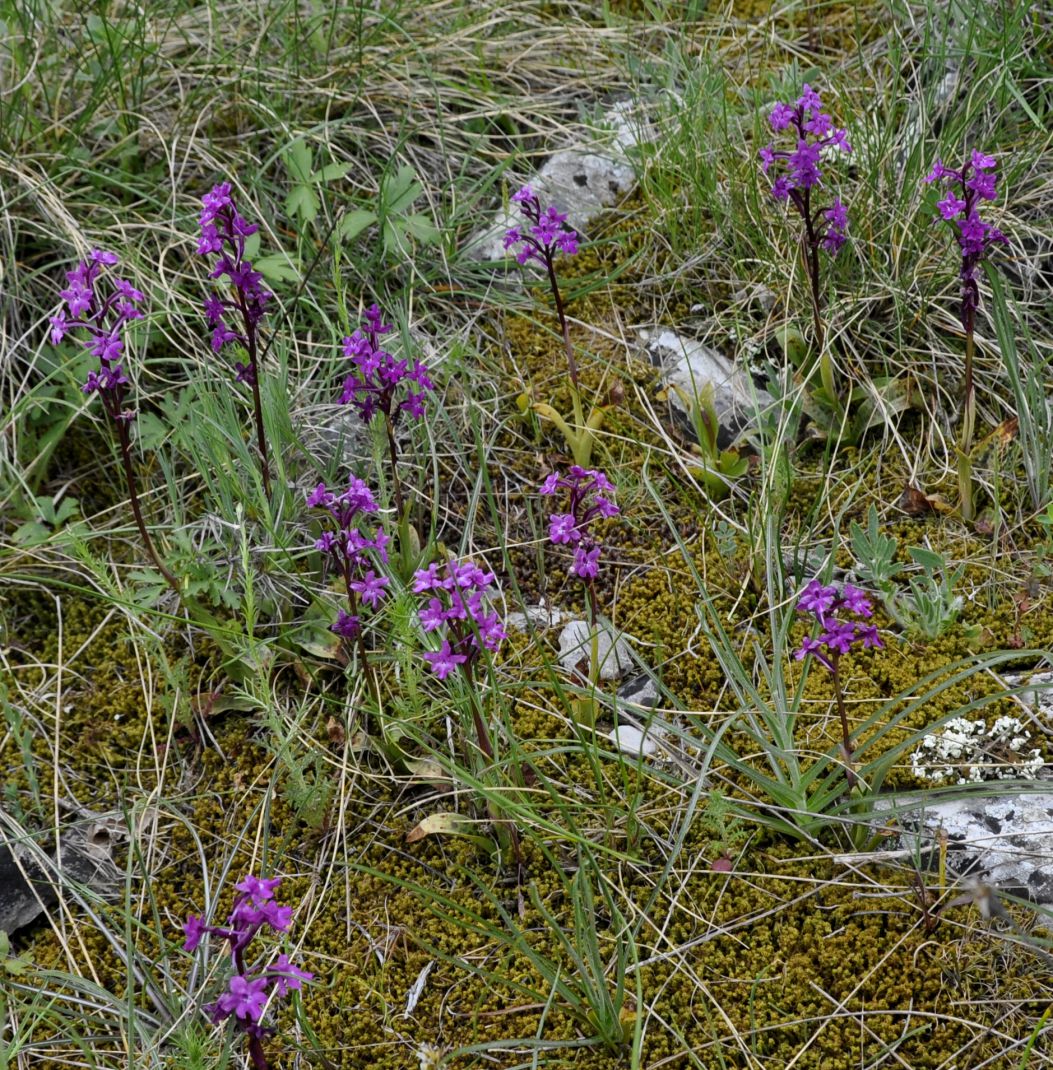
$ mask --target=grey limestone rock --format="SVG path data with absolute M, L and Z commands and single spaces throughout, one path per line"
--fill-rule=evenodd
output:
M 613 634 L 609 628 L 601 624 L 598 629 L 599 679 L 610 681 L 619 679 L 638 663 L 633 649 L 623 636 Z M 588 622 L 581 620 L 572 620 L 564 626 L 559 638 L 559 662 L 567 672 L 572 672 L 583 659 L 586 665 L 591 657 L 591 630 Z
M 978 797 L 929 804 L 921 811 L 901 816 L 900 824 L 911 828 L 927 842 L 933 842 L 942 830 L 948 836 L 952 866 L 961 875 L 981 878 L 993 887 L 1024 896 L 1041 905 L 1053 908 L 1053 794 L 1047 792 Z
M 663 384 L 668 387 L 670 404 L 683 422 L 690 422 L 689 412 L 702 392 L 711 386 L 713 403 L 721 430 L 720 443 L 725 447 L 754 422 L 757 402 L 756 389 L 747 373 L 718 351 L 696 340 L 685 337 L 670 329 L 662 329 L 647 337 L 646 346 L 651 363 L 660 370 Z
M 631 101 L 621 101 L 611 107 L 601 121 L 600 130 L 584 132 L 579 142 L 554 152 L 529 183 L 545 202 L 550 202 L 567 215 L 569 224 L 581 231 L 598 215 L 629 193 L 635 187 L 635 170 L 627 154 L 636 145 L 653 138 L 654 134 L 645 118 L 638 117 L 639 108 Z M 503 240 L 506 230 L 522 221 L 519 212 L 510 209 L 499 213 L 493 222 L 474 237 L 469 243 L 468 252 L 475 260 L 506 260 Z
M 519 631 L 528 631 L 528 624 L 539 629 L 545 629 L 555 627 L 562 623 L 566 615 L 563 611 L 553 606 L 548 606 L 543 600 L 541 604 L 526 606 L 524 611 L 516 611 L 509 614 L 506 619 L 506 624 L 508 628 Z
M 619 705 L 624 705 L 636 708 L 635 712 L 652 709 L 660 705 L 660 695 L 656 684 L 648 674 L 640 673 L 624 683 L 618 690 Z

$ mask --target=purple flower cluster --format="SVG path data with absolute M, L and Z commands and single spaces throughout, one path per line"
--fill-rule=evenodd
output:
M 517 262 L 522 265 L 534 258 L 550 269 L 557 250 L 567 255 L 573 255 L 578 252 L 578 233 L 566 225 L 567 214 L 558 212 L 552 204 L 542 211 L 540 199 L 528 184 L 512 195 L 511 200 L 518 205 L 529 226 L 514 226 L 506 231 L 502 247 L 507 251 L 519 245 L 516 255 Z
M 438 678 L 444 679 L 459 666 L 469 666 L 483 649 L 495 653 L 506 636 L 499 614 L 490 608 L 489 601 L 493 595 L 494 575 L 469 562 L 450 561 L 441 566 L 435 563 L 415 572 L 413 590 L 417 594 L 430 594 L 427 605 L 418 612 L 424 632 L 434 632 L 445 626 L 446 632 L 439 650 L 425 653 L 424 657 Z
M 52 343 L 58 345 L 67 334 L 76 329 L 83 329 L 88 335 L 80 343 L 99 360 L 99 366 L 89 372 L 83 387 L 84 394 L 99 392 L 109 416 L 115 420 L 127 422 L 135 418 L 134 411 L 124 409 L 123 402 L 128 382 L 121 365 L 124 354 L 123 328 L 129 322 L 143 317 L 137 306 L 144 300 L 144 294 L 122 278 L 114 278 L 111 292 L 104 300 L 98 296 L 96 286 L 104 267 L 116 266 L 120 261 L 115 253 L 95 249 L 91 252 L 88 260 L 80 262 L 74 270 L 67 272 L 67 287 L 59 293 L 65 307 L 50 319 Z
M 340 404 L 350 404 L 357 409 L 363 421 L 369 422 L 377 411 L 382 412 L 393 425 L 404 410 L 417 419 L 423 418 L 425 393 L 435 389 L 424 364 L 414 359 L 411 369 L 408 359 L 398 359 L 381 347 L 380 338 L 392 330 L 391 325 L 383 323 L 381 310 L 374 304 L 366 311 L 364 325 L 350 336 L 343 339 L 343 355 L 354 362 L 356 370 L 346 377 L 339 400 Z M 405 397 L 395 403 L 397 388 L 403 383 L 416 385 L 418 389 L 408 388 Z
M 979 291 L 975 276 L 977 266 L 994 244 L 1008 244 L 1008 239 L 999 229 L 984 222 L 979 215 L 978 202 L 995 200 L 996 193 L 995 159 L 974 149 L 970 157 L 959 170 L 948 168 L 938 158 L 932 170 L 925 178 L 925 183 L 941 183 L 945 190 L 945 198 L 936 204 L 941 217 L 948 222 L 957 224 L 962 260 L 960 276 L 962 287 L 961 320 L 966 331 L 971 331 L 975 313 L 979 300 Z
M 237 210 L 231 197 L 230 183 L 220 183 L 204 196 L 199 220 L 201 231 L 197 247 L 198 254 L 208 257 L 219 255 L 209 277 L 217 280 L 227 275 L 233 287 L 233 300 L 227 300 L 214 293 L 205 302 L 205 313 L 212 330 L 212 349 L 217 353 L 232 341 L 245 346 L 249 356 L 249 365 L 235 362 L 236 380 L 252 385 L 256 382 L 256 333 L 272 295 L 262 285 L 262 276 L 245 257 L 245 239 L 258 231 L 258 225 L 248 223 Z M 234 330 L 226 319 L 232 312 L 240 318 L 241 330 Z
M 345 582 L 350 612 L 340 610 L 337 621 L 330 627 L 333 632 L 345 638 L 355 638 L 361 632 L 361 618 L 358 612 L 360 604 L 374 609 L 385 596 L 390 580 L 372 567 L 375 558 L 386 564 L 388 560 L 387 545 L 391 541 L 380 526 L 370 535 L 363 534 L 359 526 L 361 516 L 377 513 L 378 505 L 366 482 L 352 475 L 345 491 L 339 494 L 330 491 L 323 481 L 307 497 L 308 507 L 326 509 L 335 523 L 315 541 L 315 548 L 336 562 Z
M 202 1008 L 215 1024 L 233 1015 L 238 1029 L 258 1043 L 267 1032 L 260 1023 L 267 1001 L 272 995 L 282 999 L 290 990 L 300 990 L 303 982 L 313 980 L 313 974 L 298 967 L 283 952 L 275 961 L 261 969 L 258 964 L 248 965 L 244 955 L 252 940 L 264 927 L 281 934 L 288 931 L 292 921 L 292 907 L 275 902 L 274 894 L 281 883 L 281 878 L 264 879 L 248 875 L 234 887 L 238 892 L 226 926 L 207 925 L 202 917 L 190 915 L 183 927 L 185 936 L 184 949 L 192 953 L 208 933 L 228 941 L 235 971 L 229 978 L 227 988 L 216 1001 Z
M 835 127 L 830 115 L 824 112 L 817 92 L 806 83 L 800 98 L 793 104 L 781 102 L 774 107 L 769 119 L 772 129 L 778 133 L 789 130 L 797 141 L 793 151 L 774 149 L 774 143 L 770 143 L 758 152 L 763 171 L 768 174 L 773 165 L 785 170 L 773 181 L 772 194 L 777 200 L 790 201 L 808 223 L 810 241 L 820 242 L 830 255 L 836 255 L 846 240 L 848 222 L 846 208 L 837 197 L 822 213 L 825 224 L 822 235 L 814 233 L 815 221 L 810 201 L 810 190 L 821 184 L 822 176 L 820 165 L 823 149 L 837 149 L 845 153 L 852 152 L 845 129 Z
M 850 584 L 845 584 L 839 591 L 836 585 L 824 585 L 813 578 L 800 592 L 797 602 L 797 612 L 814 616 L 822 630 L 818 636 L 806 638 L 795 654 L 797 661 L 813 654 L 829 671 L 834 671 L 841 656 L 848 653 L 854 645 L 859 644 L 864 648 L 883 647 L 876 626 L 847 618 L 852 617 L 868 619 L 872 616 L 872 603 L 864 592 Z
M 602 472 L 573 464 L 565 477 L 556 472 L 547 477 L 539 491 L 542 495 L 553 495 L 560 491 L 569 491 L 569 507 L 567 512 L 549 515 L 549 536 L 551 543 L 574 546 L 574 559 L 571 569 L 572 574 L 589 583 L 597 577 L 601 547 L 589 529 L 589 525 L 598 517 L 612 518 L 621 511 L 605 494 L 614 493 L 615 487 Z

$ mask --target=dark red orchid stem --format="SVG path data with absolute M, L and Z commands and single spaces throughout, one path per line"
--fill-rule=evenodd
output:
M 269 499 L 271 495 L 271 484 L 259 380 L 256 325 L 249 313 L 244 294 L 241 289 L 236 287 L 237 301 L 245 327 L 245 333 L 249 362 L 250 373 L 249 377 L 253 398 L 254 417 L 257 436 L 257 445 L 260 456 L 261 471 L 265 492 Z
M 816 352 L 821 355 L 824 347 L 825 333 L 821 313 L 819 250 L 820 239 L 817 234 L 811 211 L 811 188 L 805 190 L 804 195 L 802 214 L 805 224 L 806 254 L 805 258 L 810 290 L 816 346 Z
M 843 756 L 846 766 L 846 778 L 850 789 L 858 783 L 858 779 L 852 768 L 853 750 L 839 671 L 839 657 L 836 653 L 831 656 L 832 671 L 832 678 L 841 725 L 843 737 Z
M 141 508 L 131 454 L 131 445 L 128 421 L 119 414 L 110 413 L 117 428 L 125 478 L 129 499 L 136 525 L 147 551 L 155 566 L 160 572 L 169 586 L 179 597 L 183 594 L 179 582 L 160 560 L 145 524 Z
M 362 628 L 360 623 L 354 636 L 363 674 L 366 678 L 367 684 L 376 699 L 378 712 L 381 704 L 381 696 L 378 679 L 373 666 L 368 657 Z M 358 603 L 357 594 L 351 586 L 352 579 L 350 562 L 344 561 L 343 572 L 348 600 L 350 615 L 355 616 L 358 612 Z
M 255 1070 L 270 1070 L 270 1065 L 265 1054 L 261 1039 L 255 1036 L 249 1037 L 249 1053 L 254 1069 Z
M 554 265 L 552 253 L 547 250 L 543 256 L 560 324 L 570 379 L 574 391 L 580 395 L 577 365 L 570 336 L 569 327 L 562 298 L 559 287 Z
M 394 498 L 396 506 L 398 523 L 401 525 L 405 517 L 403 492 L 398 470 L 399 466 L 397 445 L 394 432 L 394 423 L 389 412 L 384 413 L 386 435 L 391 465 Z

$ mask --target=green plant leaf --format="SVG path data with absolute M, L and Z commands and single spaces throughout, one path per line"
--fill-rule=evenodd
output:
M 351 170 L 354 165 L 350 162 L 342 163 L 337 162 L 326 165 L 315 172 L 311 177 L 313 182 L 320 183 L 330 182 L 344 177 Z
M 265 257 L 253 262 L 253 267 L 270 281 L 275 282 L 290 281 L 294 282 L 299 280 L 299 273 L 295 264 L 284 254 L 277 254 Z
M 375 212 L 365 209 L 355 209 L 345 214 L 338 227 L 338 237 L 342 240 L 348 241 L 352 240 L 368 227 L 377 222 L 378 217 Z
M 416 180 L 415 171 L 405 164 L 382 184 L 382 198 L 386 212 L 394 214 L 404 213 L 423 192 L 423 187 Z
M 305 184 L 310 182 L 312 177 L 313 157 L 312 150 L 303 139 L 297 139 L 289 147 L 283 155 L 284 161 L 291 175 L 298 183 Z
M 285 201 L 285 208 L 287 215 L 292 216 L 299 215 L 304 222 L 310 222 L 317 217 L 320 207 L 320 203 L 311 186 L 307 185 L 299 185 L 292 189 Z
M 416 239 L 426 244 L 432 244 L 438 240 L 440 232 L 430 218 L 420 213 L 414 213 L 404 217 L 402 222 L 406 230 Z

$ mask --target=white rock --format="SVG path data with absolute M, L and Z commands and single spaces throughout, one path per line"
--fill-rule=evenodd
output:
M 611 681 L 618 679 L 638 663 L 632 648 L 624 637 L 614 635 L 601 623 L 598 632 L 599 679 Z M 573 672 L 580 661 L 591 659 L 591 629 L 585 620 L 573 620 L 564 626 L 559 638 L 559 662 L 568 673 Z
M 1024 687 L 1015 697 L 1044 727 L 1053 724 L 1053 671 L 1041 671 L 1016 675 L 1006 675 L 1005 680 L 1010 687 Z
M 524 632 L 528 630 L 528 623 L 536 628 L 545 629 L 558 626 L 564 619 L 566 615 L 558 608 L 546 605 L 542 601 L 540 605 L 526 606 L 523 612 L 516 611 L 509 614 L 506 619 L 506 626 L 511 629 Z
M 626 754 L 636 757 L 648 757 L 654 755 L 658 749 L 658 745 L 654 738 L 654 732 L 644 732 L 634 726 L 626 725 L 620 725 L 607 735 L 618 750 Z
M 651 362 L 661 369 L 663 384 L 670 388 L 670 402 L 684 418 L 690 417 L 685 397 L 693 403 L 707 385 L 712 383 L 714 404 L 719 425 L 732 434 L 753 423 L 756 406 L 756 391 L 748 375 L 722 354 L 702 343 L 666 329 L 651 338 L 647 347 Z

